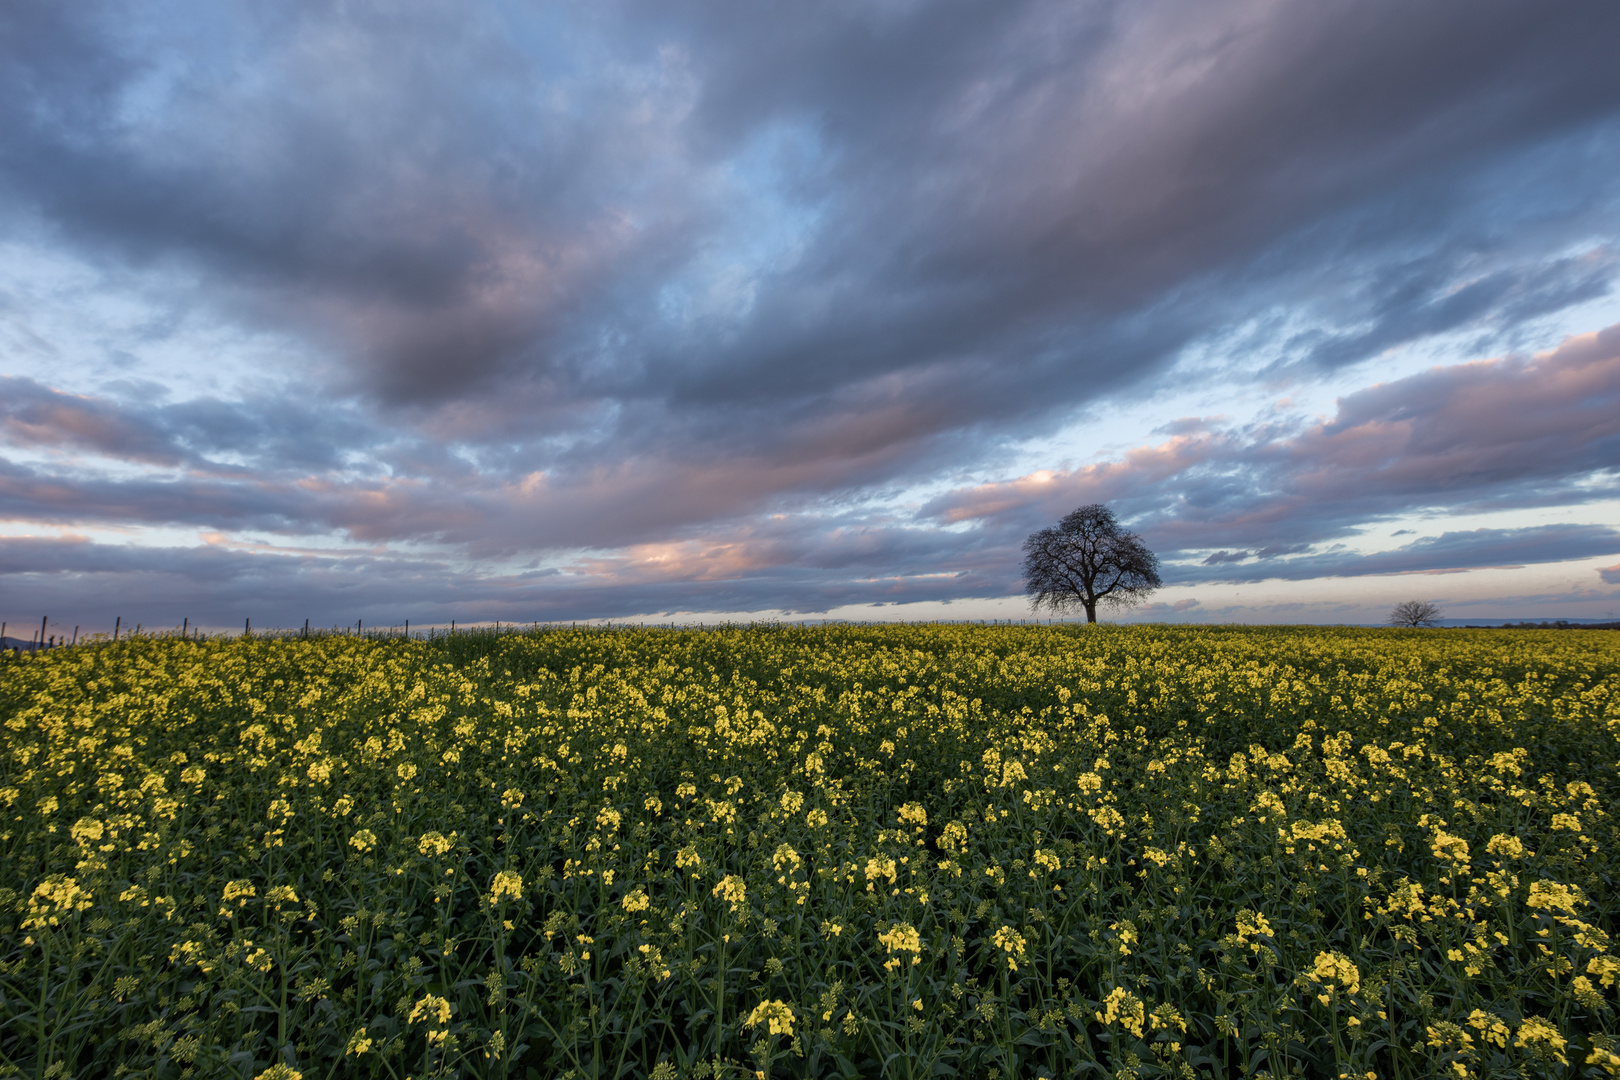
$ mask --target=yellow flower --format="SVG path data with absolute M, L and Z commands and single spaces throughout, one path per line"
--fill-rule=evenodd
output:
M 875 882 L 882 878 L 886 878 L 889 884 L 894 885 L 897 875 L 897 867 L 894 859 L 884 856 L 869 858 L 865 865 L 864 871 L 867 882 L 867 892 L 873 891 Z
M 1462 1027 L 1449 1022 L 1439 1021 L 1426 1027 L 1427 1045 L 1445 1051 L 1458 1051 L 1467 1052 L 1472 1047 L 1473 1039 Z
M 806 817 L 807 824 L 813 829 L 819 829 L 826 826 L 829 820 L 827 814 L 822 810 L 818 808 L 814 808 L 807 812 Z
M 452 848 L 453 840 L 436 831 L 431 831 L 422 835 L 418 844 L 419 851 L 422 855 L 431 857 L 442 856 Z
M 1143 1030 L 1146 1014 L 1144 1003 L 1122 987 L 1115 987 L 1103 1001 L 1103 1010 L 1094 1014 L 1098 1022 L 1107 1025 L 1118 1023 L 1139 1038 L 1143 1037 Z
M 302 1080 L 302 1073 L 283 1063 L 277 1063 L 257 1075 L 256 1080 Z
M 359 829 L 350 839 L 348 843 L 362 853 L 370 851 L 377 844 L 377 839 L 374 833 L 368 829 Z
M 1148 846 L 1143 848 L 1143 858 L 1161 868 L 1168 864 L 1173 856 L 1163 850 L 1155 847 Z
M 1353 995 L 1359 991 L 1360 981 L 1358 968 L 1349 958 L 1335 951 L 1324 951 L 1317 954 L 1310 977 L 1324 990 L 1316 996 L 1322 1004 L 1327 1005 L 1333 1000 L 1336 990 L 1342 988 L 1345 993 Z
M 785 874 L 796 872 L 802 865 L 801 857 L 790 845 L 783 843 L 778 846 L 773 854 L 773 868 Z
M 366 1027 L 361 1027 L 353 1033 L 347 1043 L 344 1056 L 360 1056 L 367 1052 L 373 1044 L 373 1040 L 368 1037 Z
M 1572 915 L 1576 914 L 1586 903 L 1585 895 L 1579 887 L 1548 881 L 1537 881 L 1530 884 L 1529 895 L 1525 902 L 1528 908 L 1554 911 L 1562 911 Z
M 407 1023 L 416 1023 L 424 1020 L 431 1024 L 444 1025 L 449 1023 L 452 1015 L 451 1005 L 445 998 L 430 994 L 421 999 L 413 1008 L 408 1017 Z
M 1264 915 L 1244 908 L 1237 915 L 1236 919 L 1238 936 L 1247 939 L 1255 939 L 1274 936 L 1272 928 Z M 1258 954 L 1261 947 L 1257 942 L 1251 941 L 1251 949 Z
M 1588 1009 L 1600 1015 L 1605 1011 L 1605 1005 L 1602 994 L 1595 988 L 1587 977 L 1583 975 L 1577 975 L 1571 979 L 1571 991 L 1576 1000 Z
M 105 832 L 105 824 L 98 820 L 90 817 L 81 817 L 70 829 L 70 834 L 73 839 L 82 846 L 88 846 L 93 843 L 101 840 Z
M 770 1034 L 792 1036 L 794 1017 L 791 1006 L 779 1000 L 770 1000 L 761 1003 L 754 1008 L 745 1022 L 745 1026 L 750 1027 L 767 1026 Z
M 743 878 L 735 875 L 726 875 L 712 890 L 711 895 L 722 896 L 728 903 L 733 912 L 746 901 L 746 884 Z
M 224 888 L 222 902 L 228 906 L 234 899 L 239 907 L 245 906 L 247 899 L 255 897 L 256 889 L 251 881 L 243 879 L 228 881 Z
M 1612 1049 L 1602 1046 L 1595 1046 L 1585 1061 L 1586 1065 L 1594 1065 L 1603 1069 L 1608 1076 L 1620 1076 L 1620 1054 L 1616 1054 Z
M 1461 838 L 1447 833 L 1443 830 L 1437 829 L 1430 845 L 1435 857 L 1459 863 L 1468 863 L 1470 855 L 1468 844 Z
M 1525 856 L 1525 848 L 1522 840 L 1515 836 L 1504 834 L 1496 834 L 1487 842 L 1486 849 L 1487 853 L 1501 857 L 1516 859 Z
M 649 896 L 643 889 L 639 887 L 623 896 L 621 903 L 623 908 L 626 912 L 634 913 L 647 910 L 651 904 Z
M 992 936 L 992 943 L 1006 954 L 1004 958 L 1010 971 L 1017 971 L 1017 960 L 1023 958 L 1026 952 L 1026 942 L 1022 935 L 1012 927 L 1004 925 Z
M 92 894 L 78 885 L 76 879 L 60 875 L 52 875 L 37 886 L 29 900 L 27 916 L 21 925 L 26 929 L 60 925 L 60 920 L 92 907 Z
M 1286 818 L 1286 809 L 1280 798 L 1274 793 L 1270 791 L 1264 791 L 1256 798 L 1253 810 L 1258 813 L 1263 812 L 1268 815 Z M 1262 817 L 1260 821 L 1265 821 L 1266 817 Z
M 1559 1029 L 1543 1018 L 1531 1016 L 1522 1021 L 1514 1043 L 1515 1047 L 1541 1051 L 1556 1059 L 1560 1064 L 1567 1065 L 1567 1059 L 1562 1052 L 1567 1044 Z
M 519 874 L 510 870 L 502 870 L 496 874 L 492 882 L 489 903 L 492 908 L 508 900 L 517 900 L 521 898 L 523 890 L 523 880 Z
M 879 942 L 885 946 L 891 957 L 884 965 L 886 969 L 893 970 L 901 965 L 901 958 L 892 955 L 898 953 L 912 953 L 911 963 L 915 966 L 919 963 L 922 947 L 919 931 L 909 923 L 899 922 L 892 925 L 890 929 L 878 935 Z
M 1511 1031 L 1497 1016 L 1475 1008 L 1467 1021 L 1468 1025 L 1480 1031 L 1486 1040 L 1500 1048 L 1506 1048 Z
M 1173 1004 L 1167 1002 L 1157 1007 L 1150 1016 L 1151 1023 L 1154 1030 L 1166 1030 L 1177 1029 L 1184 1035 L 1188 1030 L 1188 1023 Z
M 1121 957 L 1132 956 L 1131 945 L 1138 941 L 1138 932 L 1133 922 L 1129 920 L 1124 920 L 1110 925 L 1109 929 L 1116 934 L 1116 946 Z
M 900 823 L 918 826 L 926 826 L 928 820 L 927 811 L 919 802 L 908 802 L 899 808 L 897 816 Z

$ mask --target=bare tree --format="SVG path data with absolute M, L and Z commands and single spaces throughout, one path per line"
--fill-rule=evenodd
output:
M 1057 525 L 1037 531 L 1025 540 L 1023 572 L 1026 592 L 1036 612 L 1044 605 L 1057 614 L 1083 609 L 1089 623 L 1095 623 L 1098 604 L 1125 608 L 1142 600 L 1162 584 L 1158 571 L 1159 561 L 1135 533 L 1124 530 L 1106 505 L 1093 504 L 1081 507 L 1065 516 Z
M 1440 607 L 1429 601 L 1410 600 L 1396 605 L 1389 614 L 1387 621 L 1390 626 L 1405 627 L 1432 627 L 1437 625 L 1442 613 Z

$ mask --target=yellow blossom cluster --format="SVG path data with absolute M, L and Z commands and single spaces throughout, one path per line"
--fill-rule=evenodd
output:
M 86 1074 L 299 1076 L 852 1074 L 1149 1075 L 1544 1075 L 1560 1069 L 1616 1074 L 1620 764 L 1620 635 L 1588 632 L 937 625 L 543 630 L 446 636 L 119 640 L 0 665 L 0 1001 L 26 1002 L 0 1049 L 19 1074 L 44 1075 L 59 1060 Z

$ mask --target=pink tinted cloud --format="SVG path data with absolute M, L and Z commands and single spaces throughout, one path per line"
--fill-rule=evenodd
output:
M 658 541 L 758 513 L 795 509 L 829 493 L 858 489 L 926 458 L 938 406 L 911 398 L 912 380 L 884 375 L 872 381 L 872 394 L 835 412 L 782 417 L 765 437 L 701 441 L 664 454 L 630 446 L 609 461 L 552 452 L 540 467 L 522 467 L 538 450 L 518 442 L 507 458 L 469 460 L 435 444 L 428 432 L 413 442 L 407 434 L 396 448 L 366 447 L 382 465 L 351 468 L 338 452 L 311 466 L 278 458 L 279 444 L 248 447 L 247 464 L 220 464 L 178 437 L 172 410 L 146 409 L 110 398 L 63 394 L 23 379 L 29 394 L 12 394 L 9 411 L 0 404 L 0 431 L 20 443 L 81 448 L 134 464 L 183 463 L 187 471 L 176 477 L 67 474 L 18 465 L 0 469 L 0 509 L 21 519 L 269 527 L 290 531 L 337 530 L 360 542 L 428 541 L 460 545 L 476 556 L 576 547 L 609 548 Z M 160 458 L 152 448 L 168 448 L 172 458 Z
M 1007 551 L 1030 519 L 1050 519 L 1083 502 L 1104 501 L 1135 510 L 1160 552 L 1231 547 L 1222 562 L 1298 551 L 1388 513 L 1483 498 L 1524 485 L 1557 484 L 1611 464 L 1620 440 L 1620 328 L 1570 339 L 1547 354 L 1443 367 L 1344 397 L 1334 418 L 1295 428 L 1210 429 L 1182 424 L 1176 435 L 1109 461 L 950 492 L 910 519 L 868 509 L 843 510 L 824 494 L 849 489 L 893 466 L 893 447 L 863 441 L 839 447 L 849 427 L 816 419 L 784 424 L 782 438 L 803 453 L 779 454 L 772 446 L 687 456 L 628 455 L 611 466 L 507 473 L 460 459 L 392 475 L 208 470 L 200 459 L 180 478 L 119 480 L 0 467 L 0 510 L 25 521 L 190 524 L 206 529 L 262 529 L 285 535 L 337 532 L 378 552 L 398 541 L 427 541 L 473 559 L 587 550 L 561 567 L 572 581 L 627 588 L 675 583 L 737 583 L 783 575 L 829 574 L 844 587 L 884 591 L 878 581 L 917 581 L 929 574 L 971 574 L 963 592 L 982 593 L 991 578 L 1015 591 L 1016 558 Z M 40 390 L 30 408 L 76 408 L 111 430 L 139 429 L 110 403 Z M 863 415 L 905 423 L 903 395 L 880 394 Z M 1491 563 L 1534 561 L 1534 537 L 1523 547 L 1493 554 Z M 967 533 L 943 532 L 936 525 L 975 521 L 992 527 Z M 96 428 L 73 421 L 56 439 Z
M 1372 473 L 1391 486 L 1406 490 L 1423 490 L 1442 482 L 1453 484 L 1514 478 L 1556 462 L 1578 463 L 1583 450 L 1620 436 L 1620 325 L 1567 339 L 1557 348 L 1528 360 L 1500 359 L 1443 367 L 1341 398 L 1336 420 L 1313 429 L 1285 449 L 1309 469 L 1295 474 L 1310 481 L 1344 482 L 1352 475 Z
M 1526 359 L 1504 358 L 1441 367 L 1340 398 L 1335 417 L 1298 430 L 1269 426 L 1179 437 L 1128 452 L 1122 459 L 1063 471 L 1047 471 L 951 492 L 924 507 L 924 515 L 945 522 L 1051 516 L 1088 501 L 1132 500 L 1147 512 L 1155 538 L 1186 549 L 1276 542 L 1279 524 L 1322 521 L 1331 535 L 1366 520 L 1416 507 L 1460 504 L 1544 480 L 1550 487 L 1620 463 L 1620 329 L 1619 325 L 1567 339 L 1557 348 Z
M 1161 444 L 1133 449 L 1120 461 L 1100 463 L 1071 470 L 1042 470 L 1010 481 L 996 482 L 946 494 L 923 507 L 922 514 L 950 524 L 990 518 L 1037 506 L 1050 513 L 1060 507 L 1070 510 L 1075 503 L 1104 502 L 1138 491 L 1142 485 L 1160 484 L 1214 458 L 1225 439 L 1214 436 L 1177 436 Z
M 1184 614 L 1200 607 L 1201 602 L 1193 597 L 1173 602 L 1155 602 L 1139 605 L 1129 610 L 1132 618 L 1154 618 Z
M 0 376 L 0 439 L 20 447 L 80 451 L 148 464 L 171 465 L 178 463 L 182 457 L 169 436 L 156 426 L 103 399 L 58 391 L 26 378 Z

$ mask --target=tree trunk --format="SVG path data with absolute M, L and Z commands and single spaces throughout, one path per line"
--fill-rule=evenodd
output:
M 1088 602 L 1081 600 L 1086 613 L 1088 623 L 1096 623 L 1096 606 L 1095 602 Z

